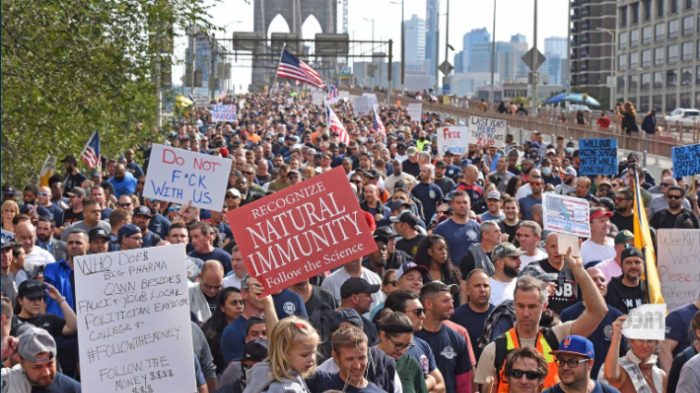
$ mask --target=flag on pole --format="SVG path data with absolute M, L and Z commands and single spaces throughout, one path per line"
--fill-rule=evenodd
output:
M 650 304 L 661 304 L 665 303 L 663 297 L 659 276 L 656 263 L 656 258 L 649 225 L 642 199 L 638 174 L 635 170 L 634 189 L 634 233 L 635 247 L 643 251 L 645 258 L 645 277 L 647 288 L 647 295 Z
M 328 122 L 331 133 L 336 132 L 339 136 L 339 140 L 347 145 L 350 141 L 349 135 L 347 131 L 342 123 L 330 106 L 326 105 Z
M 97 131 L 95 131 L 90 138 L 87 143 L 83 151 L 79 157 L 87 164 L 89 168 L 97 167 L 101 167 L 100 144 L 99 135 Z
M 381 119 L 379 115 L 378 107 L 375 105 L 373 109 L 373 127 L 376 132 L 382 132 L 386 134 L 386 130 Z
M 283 52 L 277 71 L 277 76 L 291 79 L 306 83 L 321 89 L 325 88 L 325 84 L 318 73 L 310 66 L 285 50 Z

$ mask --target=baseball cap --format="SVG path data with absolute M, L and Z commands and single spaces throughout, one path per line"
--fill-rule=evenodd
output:
M 421 288 L 421 296 L 425 292 L 438 292 L 449 291 L 453 296 L 460 291 L 459 285 L 453 284 L 448 285 L 439 280 L 435 280 L 427 283 Z
M 519 272 L 518 277 L 527 276 L 531 276 L 545 282 L 555 282 L 558 278 L 558 274 L 554 273 L 546 273 L 541 266 L 537 263 L 531 263 L 527 265 Z
M 134 211 L 133 216 L 141 215 L 144 216 L 151 218 L 152 217 L 151 212 L 149 208 L 143 205 L 139 205 Z
M 472 163 L 472 161 L 468 159 L 463 159 L 461 162 L 461 166 L 465 166 L 473 164 Z
M 494 261 L 510 256 L 520 256 L 524 253 L 512 244 L 513 243 L 506 242 L 496 245 L 492 253 L 491 260 Z
M 412 156 L 418 153 L 418 149 L 414 146 L 412 146 L 407 149 L 407 154 L 408 156 Z
M 577 172 L 576 171 L 573 167 L 569 166 L 564 171 L 564 175 L 575 176 L 577 176 Z
M 39 281 L 35 280 L 24 280 L 19 286 L 17 294 L 20 297 L 24 298 L 33 299 L 45 296 L 45 287 L 43 283 Z
M 382 236 L 387 238 L 388 239 L 394 238 L 398 236 L 398 235 L 393 229 L 391 226 L 384 226 L 377 228 L 374 232 L 374 236 Z
M 446 167 L 446 163 L 443 161 L 441 160 L 436 162 L 435 167 L 445 168 Z
M 591 212 L 590 215 L 590 222 L 594 219 L 603 217 L 607 217 L 609 218 L 613 216 L 613 213 L 601 208 L 599 209 L 601 210 L 596 210 Z
M 11 195 L 15 195 L 16 192 L 14 186 L 12 185 L 7 184 L 3 186 L 2 187 L 2 193 L 5 194 Z
M 226 192 L 231 194 L 234 197 L 241 198 L 241 194 L 239 190 L 235 188 L 231 188 L 226 191 Z
M 258 338 L 245 343 L 241 359 L 238 360 L 243 361 L 263 362 L 268 356 L 268 341 L 262 338 Z
M 133 224 L 123 225 L 117 232 L 118 241 L 120 241 L 125 237 L 129 237 L 133 235 L 141 232 L 140 228 Z
M 642 260 L 646 260 L 645 259 L 644 255 L 641 250 L 635 247 L 629 247 L 631 248 L 627 248 L 622 252 L 621 257 L 621 261 L 624 261 L 626 258 L 631 257 L 638 257 L 642 259 Z
M 3 236 L 0 240 L 1 241 L 1 245 L 0 249 L 4 249 L 6 248 L 13 247 L 13 246 L 12 242 L 11 242 L 4 237 Z
M 406 210 L 401 212 L 398 216 L 390 217 L 390 221 L 393 223 L 407 223 L 410 227 L 415 228 L 418 224 L 418 219 L 410 210 Z
M 379 178 L 380 176 L 379 172 L 375 169 L 371 169 L 365 173 L 365 176 L 374 179 Z
M 595 351 L 592 342 L 584 337 L 576 335 L 569 335 L 562 340 L 558 350 L 549 351 L 551 355 L 568 354 L 575 354 L 585 356 L 592 360 L 595 360 Z
M 501 194 L 497 191 L 492 191 L 488 193 L 487 199 L 493 199 L 500 200 L 501 198 Z
M 409 209 L 411 205 L 407 202 L 403 200 L 399 199 L 391 202 L 390 209 L 391 211 L 395 211 L 399 209 L 400 207 L 405 206 L 409 207 Z
M 22 359 L 33 362 L 37 362 L 49 360 L 56 356 L 56 344 L 54 339 L 48 332 L 47 330 L 33 327 L 26 330 L 19 338 L 18 353 Z M 51 357 L 47 358 L 37 358 L 38 355 L 47 352 L 51 353 Z
M 634 239 L 634 235 L 631 231 L 627 230 L 623 230 L 619 232 L 618 233 L 614 239 L 614 243 L 615 245 L 622 244 L 632 239 Z
M 364 293 L 372 294 L 376 293 L 381 289 L 381 285 L 373 285 L 369 283 L 364 279 L 360 277 L 351 277 L 343 283 L 340 289 L 341 298 L 345 299 L 357 294 Z
M 85 197 L 86 195 L 86 193 L 84 189 L 80 187 L 73 187 L 68 193 L 67 191 L 67 195 L 72 196 Z
M 88 232 L 89 241 L 91 241 L 98 238 L 103 238 L 109 240 L 111 239 L 110 235 L 111 234 L 104 229 L 100 228 L 93 228 Z
M 400 277 L 412 270 L 418 270 L 424 275 L 428 273 L 428 269 L 425 266 L 419 265 L 413 262 L 406 262 L 401 265 L 397 271 L 396 276 L 396 278 L 397 282 L 400 278 Z
M 396 150 L 407 149 L 407 147 L 405 143 L 398 143 L 396 148 L 398 149 Z
M 614 209 L 614 203 L 611 199 L 606 197 L 601 197 L 603 198 L 599 198 L 599 203 L 605 206 L 605 208 L 609 211 L 613 211 Z
M 348 322 L 355 326 L 359 328 L 363 328 L 363 322 L 359 314 L 353 309 L 340 309 L 330 315 L 330 327 L 331 333 L 339 329 L 341 323 Z
M 63 163 L 69 162 L 70 163 L 77 165 L 77 160 L 75 156 L 73 155 L 68 155 L 62 160 L 60 161 Z

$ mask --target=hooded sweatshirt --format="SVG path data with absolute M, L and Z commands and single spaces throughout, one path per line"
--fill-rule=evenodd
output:
M 247 386 L 243 393 L 261 393 L 266 391 L 269 393 L 310 393 L 308 390 L 304 381 L 300 375 L 294 371 L 290 373 L 295 379 L 284 379 L 284 383 L 274 380 L 270 366 L 268 362 L 262 362 L 253 366 L 247 373 Z

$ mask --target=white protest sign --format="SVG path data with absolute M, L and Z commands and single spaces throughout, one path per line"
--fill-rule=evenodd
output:
M 543 196 L 543 220 L 545 230 L 586 238 L 590 238 L 589 205 L 585 199 L 567 196 L 551 193 L 545 193 Z
M 238 102 L 238 109 L 241 110 L 245 109 L 246 100 L 247 99 L 243 98 Z
M 212 105 L 211 108 L 212 122 L 226 122 L 237 121 L 236 110 L 236 105 Z
M 339 97 L 346 100 L 350 97 L 350 93 L 347 91 L 339 91 Z
M 191 393 L 196 391 L 194 375 L 194 361 L 184 244 L 99 254 L 75 257 L 75 283 L 76 297 L 75 306 L 78 317 L 78 334 L 82 384 L 84 391 L 105 393 L 120 392 L 152 392 Z
M 323 103 L 324 97 L 324 93 L 322 92 L 312 92 L 312 104 L 315 105 L 322 105 Z
M 658 238 L 658 271 L 664 300 L 670 312 L 696 301 L 700 296 L 700 248 L 700 229 L 661 229 L 657 232 Z
M 204 108 L 210 105 L 211 101 L 210 97 L 206 96 L 194 96 L 195 100 L 194 100 L 196 107 L 200 108 Z
M 650 340 L 665 340 L 665 334 L 666 304 L 645 304 L 634 309 L 627 315 L 627 319 L 623 324 L 622 334 L 629 339 Z
M 224 201 L 232 160 L 188 151 L 157 144 L 153 144 L 151 158 L 144 187 L 144 196 L 150 198 L 183 204 L 186 204 L 191 201 L 192 206 L 215 211 L 221 211 Z
M 289 97 L 288 99 L 287 97 L 287 103 L 288 105 L 292 105 L 294 103 L 294 99 L 293 97 Z
M 449 127 L 440 127 L 437 131 L 438 152 L 443 156 L 448 150 L 455 154 L 462 155 L 467 154 L 469 142 L 469 131 L 467 127 L 461 126 L 453 126 Z
M 422 103 L 409 103 L 407 107 L 407 115 L 410 116 L 411 120 L 414 121 L 420 121 L 422 116 Z
M 13 241 L 15 236 L 15 233 L 8 231 L 4 230 L 1 230 L 1 236 L 4 241 Z
M 353 102 L 353 108 L 355 116 L 365 116 L 370 114 L 370 110 L 371 108 L 369 99 L 366 95 L 361 97 L 356 97 Z
M 378 102 L 376 94 L 372 93 L 363 93 L 363 96 L 368 97 L 369 103 L 369 105 L 372 109 L 374 106 L 378 106 Z
M 494 146 L 500 148 L 504 146 L 507 127 L 506 120 L 502 120 L 471 116 L 469 120 L 469 125 L 470 137 L 471 142 L 479 146 Z

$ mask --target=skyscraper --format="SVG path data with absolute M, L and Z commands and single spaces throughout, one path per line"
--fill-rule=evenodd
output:
M 463 36 L 463 55 L 462 60 L 463 68 L 463 72 L 474 72 L 471 69 L 471 62 L 472 64 L 474 45 L 477 43 L 491 43 L 491 37 L 486 28 L 481 28 L 479 29 L 474 29 Z
M 567 39 L 564 37 L 549 37 L 544 39 L 545 45 L 545 57 L 555 57 L 566 58 L 567 43 Z
M 426 30 L 425 53 L 425 62 L 428 73 L 434 78 L 434 72 L 435 68 L 438 63 L 438 57 L 436 52 L 439 44 L 438 24 L 439 0 L 426 0 Z
M 514 34 L 516 35 L 512 35 L 511 38 L 510 42 L 513 43 L 527 43 L 525 35 L 521 34 Z
M 407 63 L 424 62 L 426 58 L 426 23 L 424 19 L 420 19 L 417 15 L 413 14 L 411 19 L 404 22 L 405 28 L 406 46 L 406 54 L 405 59 Z

